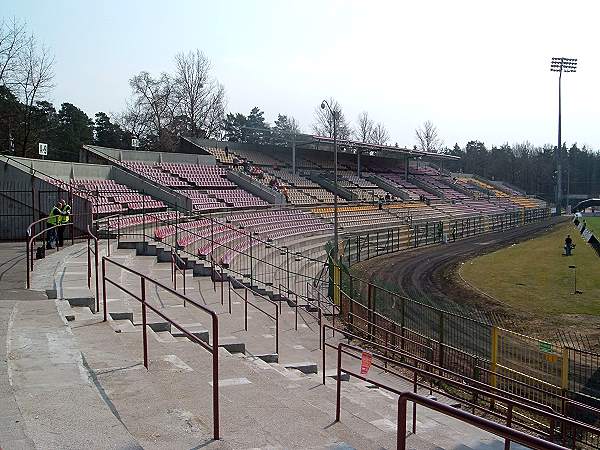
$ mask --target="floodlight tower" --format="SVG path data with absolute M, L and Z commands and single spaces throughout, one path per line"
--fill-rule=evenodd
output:
M 558 143 L 555 155 L 556 161 L 557 178 L 556 185 L 556 215 L 560 215 L 562 200 L 562 177 L 561 154 L 562 150 L 561 127 L 561 80 L 563 72 L 576 72 L 577 59 L 560 57 L 553 57 L 551 61 L 551 72 L 559 72 L 558 97 Z
M 334 256 L 336 263 L 338 260 L 339 253 L 338 234 L 338 195 L 337 191 L 338 187 L 338 171 L 337 138 L 337 126 L 338 114 L 336 110 L 332 109 L 329 103 L 324 99 L 321 104 L 321 109 L 325 110 L 327 108 L 331 114 L 333 125 L 334 151 Z

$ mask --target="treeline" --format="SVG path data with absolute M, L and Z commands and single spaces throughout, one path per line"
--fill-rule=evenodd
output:
M 548 145 L 537 147 L 527 142 L 518 144 L 487 147 L 481 141 L 471 141 L 463 148 L 457 145 L 450 149 L 445 149 L 444 153 L 459 156 L 461 160 L 444 163 L 445 167 L 453 171 L 477 174 L 492 179 L 508 182 L 525 190 L 529 193 L 539 195 L 549 200 L 554 198 L 556 175 L 556 168 L 555 147 Z M 568 193 L 590 196 L 598 196 L 600 192 L 600 154 L 584 146 L 573 145 L 568 148 L 565 144 L 561 150 L 563 196 Z

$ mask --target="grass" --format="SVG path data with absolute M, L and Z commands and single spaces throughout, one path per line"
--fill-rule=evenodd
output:
M 586 222 L 586 227 L 589 228 L 593 231 L 595 236 L 600 237 L 600 217 L 583 217 Z
M 460 270 L 462 277 L 472 285 L 499 300 L 517 309 L 545 317 L 562 314 L 579 314 L 600 315 L 600 278 L 598 274 L 600 267 L 600 259 L 593 249 L 582 240 L 578 232 L 570 222 L 556 227 L 547 234 L 474 259 L 465 263 Z M 571 257 L 563 256 L 564 237 L 570 233 L 576 246 Z M 573 294 L 573 271 L 568 265 L 575 265 L 577 269 L 577 289 L 584 293 L 577 295 Z M 600 220 L 592 222 L 588 221 L 588 226 L 600 227 Z

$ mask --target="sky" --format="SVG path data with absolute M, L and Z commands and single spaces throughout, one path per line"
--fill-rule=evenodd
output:
M 28 28 L 55 54 L 55 86 L 50 99 L 57 105 L 68 100 L 92 116 L 99 111 L 116 113 L 122 110 L 130 93 L 128 79 L 144 70 L 156 75 L 174 70 L 173 56 L 179 52 L 200 49 L 212 60 L 213 75 L 226 87 L 228 111 L 247 113 L 257 105 L 271 124 L 280 112 L 297 118 L 304 132 L 311 132 L 314 114 L 322 99 L 333 97 L 342 105 L 346 118 L 353 124 L 362 110 L 387 127 L 393 144 L 411 147 L 415 144 L 415 129 L 430 119 L 447 147 L 477 139 L 489 146 L 528 141 L 536 145 L 557 144 L 558 74 L 550 72 L 551 57 L 579 58 L 577 72 L 565 74 L 562 80 L 562 141 L 600 149 L 600 61 L 598 27 L 599 1 L 508 0 L 448 1 L 257 0 L 197 1 L 114 0 L 1 0 L 0 17 L 27 21 Z

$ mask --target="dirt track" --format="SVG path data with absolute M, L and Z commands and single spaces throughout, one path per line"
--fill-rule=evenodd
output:
M 528 334 L 547 335 L 550 331 L 541 325 L 540 321 L 528 314 L 515 311 L 497 300 L 477 291 L 464 283 L 457 273 L 457 267 L 464 261 L 481 254 L 488 253 L 513 244 L 542 234 L 558 223 L 564 223 L 567 218 L 551 218 L 541 222 L 535 223 L 503 232 L 489 233 L 461 240 L 445 245 L 437 245 L 379 257 L 357 264 L 352 268 L 354 272 L 378 284 L 408 296 L 447 310 L 458 312 L 474 317 L 487 318 L 496 324 L 520 331 L 520 324 L 527 323 Z M 532 329 L 533 322 L 537 323 L 536 331 Z

